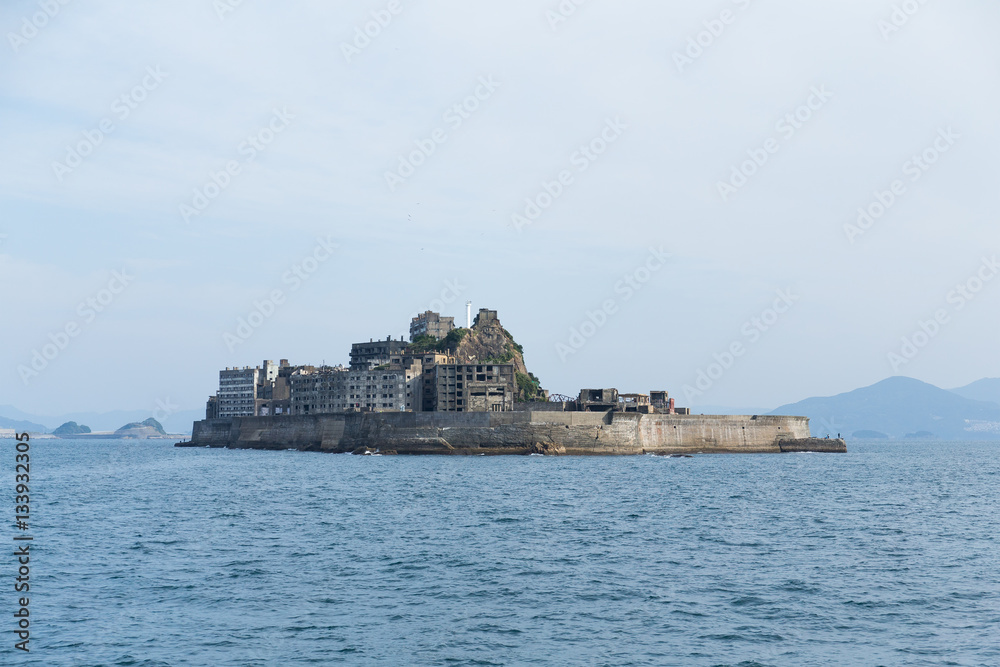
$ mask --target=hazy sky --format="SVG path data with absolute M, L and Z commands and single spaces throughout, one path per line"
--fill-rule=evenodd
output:
M 351 342 L 407 333 L 410 316 L 448 299 L 444 312 L 464 323 L 464 302 L 497 309 L 546 389 L 569 394 L 591 386 L 669 390 L 682 404 L 766 406 L 845 391 L 900 373 L 950 388 L 1000 373 L 996 342 L 1000 296 L 998 231 L 1000 7 L 986 0 L 939 2 L 749 0 L 675 3 L 593 0 L 275 2 L 227 0 L 11 2 L 0 4 L 0 308 L 0 402 L 39 412 L 154 408 L 159 400 L 195 409 L 217 388 L 218 368 L 284 357 L 296 363 L 346 363 Z

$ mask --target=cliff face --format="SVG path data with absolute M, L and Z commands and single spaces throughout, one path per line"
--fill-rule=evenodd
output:
M 456 363 L 468 364 L 477 363 L 513 364 L 518 375 L 518 401 L 526 401 L 540 396 L 542 391 L 539 382 L 528 370 L 524 361 L 522 348 L 514 340 L 511 334 L 507 332 L 498 319 L 489 319 L 479 316 L 471 329 L 462 329 L 465 333 L 452 352 L 456 358 Z
M 483 322 L 478 321 L 462 339 L 455 350 L 455 354 L 458 363 L 484 363 L 488 360 L 497 363 L 513 363 L 519 372 L 527 373 L 522 353 L 497 319 Z

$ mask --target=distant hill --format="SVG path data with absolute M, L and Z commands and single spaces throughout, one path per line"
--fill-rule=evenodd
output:
M 859 430 L 851 433 L 850 436 L 855 438 L 874 439 L 887 439 L 890 437 L 886 434 L 878 431 L 866 430 Z
M 150 414 L 151 410 L 119 410 L 101 413 L 93 412 L 79 412 L 67 413 L 54 416 L 43 416 L 24 412 L 11 405 L 0 405 L 0 428 L 17 428 L 30 431 L 47 433 L 58 425 L 70 421 L 88 425 L 95 431 L 113 431 L 122 424 L 129 422 L 139 422 Z M 159 419 L 169 433 L 190 433 L 193 422 L 204 418 L 205 412 L 203 408 L 192 410 L 179 410 Z M 11 420 L 30 423 L 32 425 L 23 427 L 6 426 Z
M 690 408 L 692 414 L 719 415 L 761 415 L 768 414 L 772 408 L 756 407 L 744 407 L 724 406 L 708 404 L 704 405 L 688 405 L 681 403 L 682 399 L 678 399 L 678 407 L 686 407 Z
M 153 418 L 149 418 L 141 422 L 133 422 L 125 425 L 115 431 L 115 434 L 123 437 L 144 438 L 163 436 L 167 435 L 161 424 Z
M 7 429 L 13 429 L 19 432 L 46 433 L 50 430 L 44 425 L 30 421 L 13 419 L 5 417 L 0 417 L 0 428 Z
M 1000 405 L 1000 378 L 984 378 L 963 387 L 950 390 L 954 393 L 971 400 L 992 402 Z
M 899 439 L 907 437 L 933 437 L 941 439 L 1000 439 L 1000 404 L 977 401 L 911 378 L 892 377 L 870 386 L 830 397 L 812 398 L 777 408 L 772 414 L 798 415 L 810 417 L 813 435 L 820 436 L 841 434 L 856 437 L 873 437 L 875 432 Z M 873 433 L 853 436 L 860 431 L 868 431 Z
M 91 429 L 85 425 L 79 425 L 74 421 L 70 421 L 63 424 L 51 432 L 54 435 L 73 435 L 87 433 L 91 433 Z

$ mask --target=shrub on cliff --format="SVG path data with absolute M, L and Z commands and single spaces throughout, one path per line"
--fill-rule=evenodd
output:
M 529 402 L 538 399 L 541 392 L 539 381 L 530 373 L 516 372 L 516 379 L 517 385 L 520 392 L 519 402 Z
M 468 333 L 468 329 L 462 328 L 458 328 L 450 331 L 445 338 L 439 340 L 430 335 L 422 334 L 415 337 L 408 347 L 408 352 L 419 353 L 434 352 L 453 353 L 458 347 L 462 340 Z

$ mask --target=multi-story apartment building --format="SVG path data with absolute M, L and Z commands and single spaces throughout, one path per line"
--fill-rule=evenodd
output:
M 260 367 L 227 368 L 220 371 L 218 392 L 206 405 L 206 414 L 209 418 L 218 417 L 252 416 L 278 414 L 287 414 L 289 397 L 288 378 L 292 369 L 287 360 L 283 359 L 278 364 L 266 359 Z
M 429 352 L 420 354 L 408 354 L 403 357 L 404 361 L 412 363 L 412 360 L 419 360 L 422 367 L 422 373 L 419 383 L 419 393 L 422 400 L 414 406 L 414 411 L 430 412 L 435 410 L 436 389 L 435 367 L 440 364 L 455 364 L 455 357 L 440 352 Z
M 348 407 L 345 396 L 349 371 L 342 367 L 319 367 L 306 366 L 298 369 L 290 376 L 290 414 L 299 415 L 317 414 L 346 411 Z
M 259 416 L 290 414 L 290 377 L 296 368 L 291 366 L 286 359 L 281 359 L 276 367 L 273 361 L 264 361 L 261 376 L 261 383 L 258 389 L 258 395 L 255 405 L 255 414 Z
M 217 408 L 219 417 L 255 416 L 257 390 L 261 372 L 259 368 L 249 366 L 241 368 L 227 368 L 219 372 L 219 388 L 217 396 Z
M 413 411 L 415 405 L 419 411 L 421 400 L 419 395 L 420 379 L 420 365 L 408 368 L 401 365 L 392 365 L 388 368 L 366 371 L 350 371 L 347 401 L 354 409 L 376 411 Z
M 417 336 L 424 335 L 431 336 L 439 340 L 447 336 L 449 332 L 455 328 L 454 323 L 454 317 L 441 317 L 439 313 L 428 310 L 411 319 L 410 328 L 410 340 L 413 341 Z
M 421 379 L 421 366 L 419 361 L 407 360 L 408 364 L 396 363 L 373 369 L 316 368 L 306 367 L 298 370 L 291 378 L 291 414 L 297 415 L 352 411 L 420 411 L 422 404 Z
M 353 343 L 350 355 L 350 367 L 354 370 L 366 370 L 391 363 L 393 357 L 399 357 L 406 349 L 408 343 L 402 339 L 397 341 L 388 336 L 385 341 L 377 341 L 371 340 L 367 343 Z
M 513 364 L 437 364 L 435 370 L 433 411 L 471 412 L 498 411 L 513 411 L 516 394 L 516 372 Z

